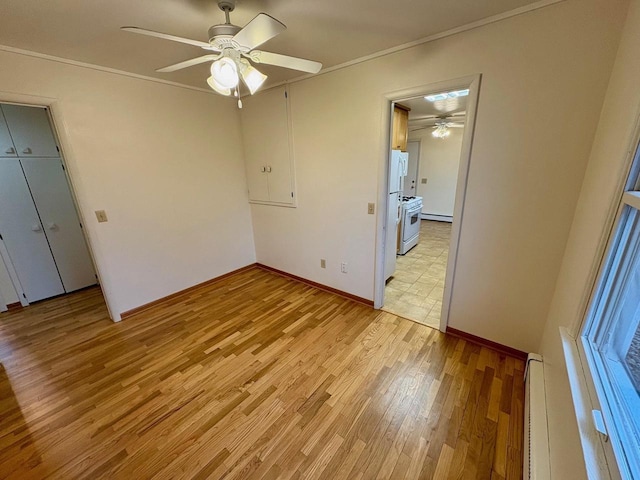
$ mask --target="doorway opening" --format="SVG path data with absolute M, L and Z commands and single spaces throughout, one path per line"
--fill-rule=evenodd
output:
M 391 109 L 385 188 L 386 203 L 384 235 L 381 239 L 384 265 L 377 264 L 375 307 L 431 327 L 446 331 L 454 282 L 458 248 L 480 80 L 480 75 L 387 95 L 386 100 Z
M 0 312 L 15 306 L 27 306 L 31 303 L 98 285 L 98 278 L 71 187 L 50 112 L 47 107 L 8 103 L 0 103 Z

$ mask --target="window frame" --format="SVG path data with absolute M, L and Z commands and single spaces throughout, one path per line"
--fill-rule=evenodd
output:
M 625 237 L 624 232 L 629 226 L 627 222 L 635 209 L 637 217 L 633 220 L 640 226 L 640 140 L 636 130 L 634 146 L 630 151 L 631 163 L 625 170 L 625 179 L 618 191 L 619 195 L 612 203 L 612 207 L 617 207 L 615 215 L 611 220 L 608 238 L 591 290 L 588 296 L 584 315 L 574 338 L 587 383 L 588 391 L 592 408 L 602 412 L 608 436 L 598 435 L 607 463 L 610 478 L 633 479 L 635 473 L 640 472 L 640 453 L 633 455 L 627 455 L 626 451 L 640 451 L 640 430 L 633 435 L 624 421 L 626 415 L 621 415 L 625 408 L 620 403 L 619 398 L 620 394 L 608 375 L 610 367 L 605 359 L 605 353 L 599 351 L 595 342 L 601 339 L 614 319 L 599 319 L 599 314 L 609 311 L 617 300 L 615 295 L 605 299 L 606 288 L 614 285 L 617 277 L 614 270 L 620 268 L 623 272 L 625 267 L 620 265 L 620 259 L 629 248 L 634 246 L 640 253 L 640 242 L 629 242 L 621 249 Z

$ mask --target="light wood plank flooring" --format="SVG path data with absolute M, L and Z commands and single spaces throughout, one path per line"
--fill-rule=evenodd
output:
M 118 324 L 109 321 L 99 289 L 87 290 L 0 315 L 0 478 L 115 479 L 233 478 L 238 479 L 486 479 L 521 478 L 523 427 L 523 362 L 442 334 L 435 330 L 256 268 L 239 274 L 177 299 L 173 305 L 158 306 Z

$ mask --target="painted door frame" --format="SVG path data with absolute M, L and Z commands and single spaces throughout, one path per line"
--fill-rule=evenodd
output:
M 464 88 L 469 88 L 468 104 L 465 129 L 464 129 L 459 169 L 457 179 L 453 219 L 440 322 L 440 331 L 445 332 L 448 323 L 457 263 L 469 171 L 481 81 L 481 73 L 468 76 L 410 88 L 384 94 L 382 101 L 382 130 L 384 137 L 381 142 L 381 153 L 379 159 L 378 203 L 382 208 L 378 209 L 376 232 L 376 239 L 374 275 L 374 308 L 379 309 L 384 305 L 384 292 L 385 288 L 384 269 L 386 218 L 388 195 L 389 158 L 391 153 L 393 103 L 433 93 Z
M 114 315 L 115 311 L 111 305 L 109 292 L 103 281 L 103 274 L 100 264 L 96 260 L 95 245 L 88 231 L 87 224 L 76 192 L 74 174 L 76 162 L 72 149 L 67 125 L 61 112 L 63 108 L 61 102 L 56 98 L 0 91 L 0 103 L 7 103 L 32 107 L 46 107 L 53 132 L 60 149 L 60 157 L 65 169 L 65 173 L 71 194 L 79 219 L 83 226 L 82 230 L 98 279 L 105 301 L 110 318 L 115 321 L 121 320 L 119 314 Z M 11 275 L 11 268 L 7 263 L 11 261 L 3 244 L 0 253 L 4 259 L 23 307 L 28 305 L 25 299 L 20 285 L 17 276 Z

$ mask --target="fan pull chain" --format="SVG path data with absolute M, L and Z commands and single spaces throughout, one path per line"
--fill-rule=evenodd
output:
M 237 85 L 234 92 L 234 96 L 238 98 L 238 108 L 241 109 L 242 109 L 243 106 L 242 101 L 239 95 L 239 89 L 240 87 L 238 83 L 238 87 Z

